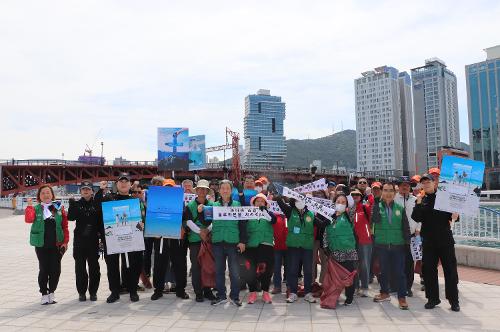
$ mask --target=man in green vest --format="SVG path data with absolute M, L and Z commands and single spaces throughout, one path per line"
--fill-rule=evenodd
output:
M 245 251 L 247 240 L 246 222 L 241 220 L 205 220 L 201 222 L 207 227 L 212 225 L 212 248 L 215 260 L 216 268 L 216 281 L 217 297 L 210 303 L 215 306 L 226 303 L 227 301 L 225 281 L 226 261 L 229 268 L 229 273 L 231 288 L 230 295 L 231 303 L 237 306 L 242 306 L 241 302 L 239 298 L 240 287 L 239 280 L 239 272 L 238 255 Z M 232 200 L 231 195 L 233 186 L 229 180 L 222 180 L 220 184 L 220 199 L 212 204 L 214 206 L 233 207 L 242 206 L 239 202 Z
M 408 310 L 408 305 L 406 301 L 407 290 L 406 285 L 405 262 L 405 249 L 410 241 L 410 230 L 408 220 L 403 207 L 394 201 L 396 190 L 394 183 L 385 183 L 382 187 L 382 194 L 381 199 L 378 203 L 374 204 L 372 215 L 372 223 L 374 227 L 374 235 L 375 249 L 379 258 L 381 273 L 380 283 L 381 287 L 380 293 L 374 297 L 374 302 L 390 301 L 388 280 L 391 273 L 397 277 L 397 286 L 398 292 L 399 308 L 403 310 Z
M 205 297 L 206 298 L 211 301 L 215 299 L 215 297 L 209 287 L 202 288 L 201 279 L 201 267 L 198 261 L 198 256 L 202 241 L 207 241 L 209 232 L 211 227 L 208 228 L 203 225 L 204 215 L 203 211 L 205 206 L 211 206 L 212 202 L 208 201 L 206 198 L 210 189 L 208 180 L 200 179 L 197 183 L 195 190 L 197 197 L 196 199 L 188 203 L 184 210 L 183 220 L 185 220 L 188 231 L 187 237 L 189 245 L 191 266 L 192 282 L 193 287 L 196 297 L 196 302 L 203 302 Z

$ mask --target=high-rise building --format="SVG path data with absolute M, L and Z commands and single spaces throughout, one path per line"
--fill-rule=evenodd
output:
M 399 81 L 399 86 L 401 110 L 401 120 L 403 159 L 403 170 L 406 175 L 414 174 L 416 169 L 415 162 L 415 138 L 414 133 L 413 110 L 412 95 L 411 78 L 407 72 L 401 72 L 398 77 Z
M 270 91 L 262 89 L 254 95 L 250 95 L 245 98 L 244 139 L 245 145 L 243 163 L 246 168 L 283 167 L 286 154 L 286 148 L 284 132 L 285 104 L 279 96 L 271 96 Z
M 457 80 L 455 74 L 446 68 L 446 64 L 441 60 L 437 58 L 433 58 L 425 61 L 425 65 L 421 67 L 413 68 L 411 73 L 413 96 L 413 103 L 415 138 L 416 144 L 416 169 L 417 173 L 425 173 L 429 168 L 438 166 L 438 160 L 437 153 L 443 146 L 459 147 L 460 140 L 459 131 L 459 122 L 457 88 Z
M 382 66 L 366 72 L 362 73 L 362 77 L 355 79 L 355 101 L 357 148 L 357 168 L 359 172 L 375 172 L 381 174 L 388 173 L 403 174 L 403 146 L 401 122 L 401 108 L 398 70 L 392 67 Z
M 500 138 L 498 129 L 500 125 L 500 102 L 499 98 L 500 88 L 500 45 L 485 49 L 487 56 L 487 60 L 465 66 L 467 87 L 467 96 L 469 127 L 469 136 L 471 152 L 473 159 L 477 160 L 484 161 L 487 167 L 497 167 L 500 165 L 499 154 Z

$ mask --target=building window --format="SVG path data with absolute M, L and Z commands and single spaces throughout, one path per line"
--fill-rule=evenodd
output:
M 276 131 L 276 123 L 275 118 L 272 118 L 272 133 L 275 133 Z
M 261 103 L 258 103 L 258 112 L 261 113 L 262 111 Z
M 258 144 L 258 150 L 261 151 L 262 144 L 261 139 L 261 137 L 259 137 Z

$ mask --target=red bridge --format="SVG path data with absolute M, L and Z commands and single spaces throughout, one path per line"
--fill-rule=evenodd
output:
M 50 184 L 56 186 L 71 184 L 78 184 L 85 180 L 93 182 L 116 179 L 121 172 L 128 172 L 134 180 L 148 180 L 157 175 L 172 177 L 172 171 L 159 171 L 155 162 L 129 162 L 125 165 L 89 165 L 76 162 L 57 160 L 23 160 L 4 163 L 0 164 L 0 196 L 5 196 L 39 188 L 42 184 Z M 245 169 L 241 170 L 242 177 L 249 174 L 259 177 L 267 176 L 271 181 L 303 183 L 312 181 L 314 178 L 309 169 L 282 170 L 274 169 L 260 169 L 252 170 Z M 206 179 L 220 179 L 232 177 L 232 170 L 223 168 L 217 164 L 216 168 L 210 168 L 196 171 L 198 177 Z M 349 175 L 345 172 L 328 173 L 316 172 L 316 178 L 324 178 L 338 183 L 349 181 Z M 175 179 L 180 180 L 194 178 L 195 171 L 179 171 L 175 171 Z M 356 181 L 357 177 L 353 175 L 351 179 Z

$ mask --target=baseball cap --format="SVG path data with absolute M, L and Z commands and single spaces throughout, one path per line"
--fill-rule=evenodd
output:
M 421 176 L 420 182 L 422 182 L 422 181 L 427 179 L 428 180 L 434 181 L 435 180 L 433 175 L 429 174 L 425 174 Z
M 372 183 L 371 186 L 372 189 L 376 187 L 380 189 L 382 188 L 382 184 L 380 182 L 376 181 Z
M 120 181 L 124 179 L 128 180 L 129 182 L 131 179 L 131 178 L 129 174 L 127 173 L 120 173 L 119 178 L 118 176 L 118 181 Z
M 85 188 L 93 190 L 93 186 L 92 182 L 88 181 L 82 181 L 80 186 L 80 190 L 85 189 Z

